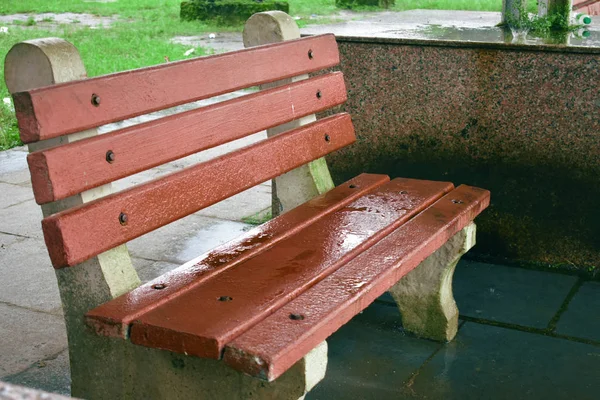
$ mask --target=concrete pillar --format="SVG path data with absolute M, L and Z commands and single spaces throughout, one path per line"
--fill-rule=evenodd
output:
M 520 18 L 520 10 L 527 10 L 527 0 L 503 0 L 502 7 L 502 19 L 501 24 L 507 24 L 512 21 L 518 21 Z
M 444 245 L 398 282 L 389 291 L 396 302 L 402 315 L 402 322 L 404 329 L 420 337 L 446 342 L 454 338 L 458 329 L 458 310 L 453 295 L 452 286 L 453 274 L 460 257 L 475 245 L 476 225 L 472 223 L 455 235 Z
M 272 210 L 274 217 L 291 209 L 315 197 L 332 189 L 334 185 L 324 158 L 321 158 L 278 177 L 273 180 L 272 193 L 273 193 Z M 279 11 L 270 11 L 254 14 L 246 23 L 243 34 L 245 48 L 296 39 L 300 38 L 300 31 L 294 20 L 286 13 Z M 311 115 L 268 130 L 268 136 L 271 137 L 278 134 L 315 121 L 315 115 Z M 293 78 L 282 80 L 272 83 L 261 85 L 261 89 L 267 89 L 309 78 L 307 74 Z

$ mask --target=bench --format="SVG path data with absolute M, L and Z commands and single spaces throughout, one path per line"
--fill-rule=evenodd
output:
M 347 99 L 342 73 L 325 71 L 340 63 L 334 35 L 301 38 L 294 20 L 282 12 L 255 13 L 246 24 L 243 38 L 248 49 L 88 79 L 76 48 L 61 39 L 41 39 L 16 44 L 6 57 L 5 79 L 12 94 L 22 139 L 30 148 L 28 159 L 35 198 L 44 213 L 42 227 L 50 258 L 56 272 L 68 333 L 73 396 L 88 398 L 238 398 L 301 398 L 325 376 L 327 361 L 326 338 L 388 290 L 402 313 L 404 328 L 418 336 L 449 341 L 456 335 L 458 314 L 452 295 L 452 273 L 461 255 L 474 245 L 474 218 L 489 205 L 489 191 L 448 183 L 363 174 L 334 188 L 323 156 L 356 141 L 350 115 L 341 112 L 316 120 L 315 115 L 340 105 Z M 276 218 L 142 286 L 130 260 L 125 243 L 272 178 Z M 267 129 L 269 139 L 112 194 L 111 182 L 160 165 Z M 257 92 L 98 135 L 98 126 L 258 85 Z

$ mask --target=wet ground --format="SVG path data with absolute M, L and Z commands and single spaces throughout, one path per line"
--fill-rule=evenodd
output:
M 432 10 L 411 10 L 403 12 L 386 12 L 374 14 L 361 19 L 330 24 L 308 26 L 302 32 L 306 34 L 336 33 L 336 35 L 361 39 L 371 38 L 388 39 L 408 39 L 430 41 L 474 42 L 479 43 L 504 44 L 516 43 L 528 45 L 565 45 L 589 47 L 600 47 L 600 18 L 594 17 L 591 25 L 571 33 L 560 35 L 541 36 L 530 32 L 513 33 L 497 26 L 501 21 L 501 13 L 497 12 L 454 11 Z
M 0 25 L 4 25 L 8 27 L 11 25 L 17 25 L 23 28 L 31 28 L 52 30 L 57 28 L 62 24 L 68 24 L 85 27 L 98 28 L 108 28 L 112 23 L 116 22 L 119 18 L 118 16 L 99 16 L 90 14 L 76 13 L 43 13 L 39 14 L 22 14 L 0 15 Z
M 403 331 L 401 318 L 389 296 L 383 296 L 329 339 L 329 364 L 326 378 L 306 399 L 499 399 L 518 398 L 541 399 L 595 399 L 600 389 L 600 282 L 583 282 L 572 276 L 462 260 L 457 269 L 454 288 L 461 315 L 460 329 L 455 342 L 444 344 L 415 338 Z M 41 212 L 32 197 L 24 147 L 0 153 L 0 269 L 4 284 L 0 296 L 0 380 L 68 395 L 70 384 L 66 336 L 55 278 L 44 245 L 40 228 Z M 141 279 L 147 281 L 251 228 L 241 219 L 269 207 L 271 185 L 263 184 L 216 205 L 131 242 L 129 248 Z M 264 133 L 210 151 L 206 154 L 185 159 L 119 181 L 116 186 L 121 188 L 150 179 L 263 138 Z
M 387 40 L 392 39 L 455 42 L 462 43 L 467 42 L 501 44 L 510 44 L 515 43 L 535 46 L 544 45 L 564 45 L 590 47 L 600 47 L 600 18 L 594 18 L 591 25 L 568 34 L 542 37 L 533 33 L 522 32 L 519 34 L 497 27 L 501 20 L 501 14 L 496 12 L 451 11 L 430 10 L 412 10 L 401 12 L 379 12 L 361 13 L 343 12 L 335 17 L 336 21 L 332 23 L 309 25 L 301 29 L 301 34 L 314 34 L 333 33 L 337 35 L 360 39 L 383 38 Z M 215 32 L 213 38 L 210 33 L 194 36 L 180 36 L 172 38 L 173 42 L 193 47 L 204 47 L 215 53 L 243 49 L 242 34 L 239 32 Z
M 522 32 L 518 34 L 496 27 L 502 18 L 500 12 L 449 11 L 438 10 L 411 10 L 402 12 L 362 12 L 342 11 L 326 17 L 314 15 L 301 21 L 299 16 L 294 18 L 309 25 L 300 30 L 305 34 L 334 33 L 339 36 L 362 38 L 406 39 L 490 43 L 520 43 L 534 45 L 552 44 L 591 47 L 600 47 L 600 18 L 594 18 L 591 25 L 566 35 L 541 37 L 533 33 Z M 58 28 L 62 24 L 70 24 L 76 26 L 86 26 L 94 28 L 107 28 L 119 19 L 118 15 L 105 17 L 88 14 L 62 13 L 44 13 L 42 14 L 17 14 L 0 16 L 0 25 L 10 26 L 16 24 L 25 28 L 34 27 L 51 30 Z M 175 36 L 172 42 L 194 47 L 205 47 L 209 53 L 219 53 L 243 48 L 241 32 L 217 32 L 191 36 Z M 87 0 L 105 2 L 112 0 Z M 32 18 L 35 24 L 29 22 Z

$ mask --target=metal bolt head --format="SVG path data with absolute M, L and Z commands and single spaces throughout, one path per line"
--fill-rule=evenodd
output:
M 454 199 L 453 198 L 452 203 L 457 204 L 463 204 L 463 201 L 461 200 Z
M 298 314 L 290 314 L 289 317 L 292 320 L 304 320 L 304 315 Z
M 218 301 L 223 302 L 227 302 L 233 300 L 233 298 L 229 296 L 222 296 L 218 298 Z
M 156 284 L 152 285 L 152 288 L 156 290 L 162 290 L 166 288 L 167 286 L 167 285 L 163 283 L 158 283 L 160 284 Z
M 312 50 L 311 48 L 308 52 L 308 55 L 309 59 L 313 59 L 314 55 Z
M 128 221 L 128 217 L 127 214 L 123 213 L 120 213 L 119 217 L 119 221 L 121 225 L 126 225 Z
M 350 187 L 349 188 L 353 189 L 357 187 L 356 185 L 352 184 L 348 186 Z
M 329 135 L 325 135 L 324 139 L 325 139 L 326 142 L 330 142 L 331 139 Z
M 322 97 L 322 93 L 320 90 L 316 92 L 316 97 L 319 99 L 323 98 Z
M 92 94 L 91 102 L 92 104 L 93 105 L 97 107 L 101 104 L 101 100 L 99 95 L 95 94 Z
M 113 151 L 112 150 L 108 150 L 106 154 L 106 161 L 110 163 L 114 162 L 116 158 L 116 157 Z

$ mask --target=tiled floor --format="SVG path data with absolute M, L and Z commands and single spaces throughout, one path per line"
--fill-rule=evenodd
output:
M 600 392 L 600 284 L 589 282 L 583 284 L 571 276 L 461 260 L 455 275 L 454 288 L 462 322 L 457 337 L 452 343 L 440 344 L 415 338 L 402 332 L 400 317 L 390 296 L 384 296 L 329 338 L 330 360 L 327 377 L 307 398 L 312 400 L 341 398 L 374 399 L 597 399 Z
M 412 337 L 403 331 L 400 316 L 389 296 L 384 296 L 329 338 L 329 361 L 327 377 L 308 395 L 306 399 L 391 399 L 406 398 L 429 399 L 597 399 L 600 388 L 600 282 L 580 282 L 573 276 L 465 261 L 457 267 L 454 288 L 462 319 L 457 339 L 448 345 Z M 0 153 L 0 275 L 4 282 L 0 298 L 0 380 L 68 395 L 70 383 L 66 337 L 55 279 L 41 237 L 39 207 L 33 202 L 27 175 L 24 148 Z M 270 204 L 270 185 L 261 185 L 219 206 L 194 215 L 128 244 L 135 266 L 144 282 L 149 280 L 244 231 L 250 227 L 239 220 L 246 215 L 238 210 L 260 211 Z M 153 171 L 128 179 L 137 182 L 159 175 L 166 171 Z

